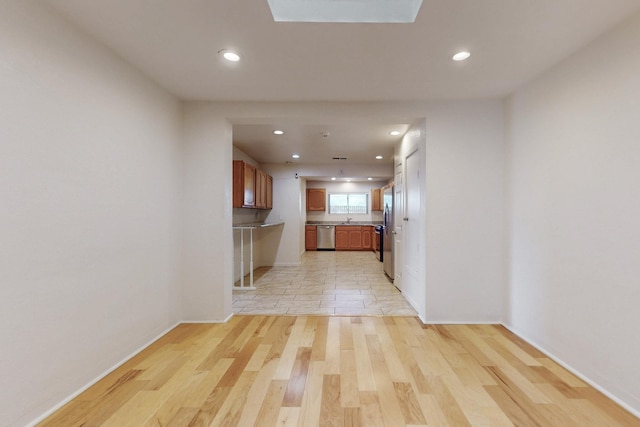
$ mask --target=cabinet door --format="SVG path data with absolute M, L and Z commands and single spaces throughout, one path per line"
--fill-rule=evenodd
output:
M 361 227 L 348 227 L 351 229 L 348 231 L 349 235 L 349 249 L 354 250 L 359 250 L 363 247 Z
M 255 206 L 262 209 L 266 208 L 267 190 L 267 186 L 266 173 L 260 170 L 256 170 L 255 173 L 256 178 L 255 193 Z
M 335 244 L 335 250 L 349 250 L 349 231 L 345 229 L 349 227 L 336 227 L 335 235 L 336 239 Z
M 256 171 L 255 167 L 249 164 L 244 163 L 244 196 L 243 207 L 249 207 L 251 208 L 256 207 Z
M 371 233 L 372 237 L 372 248 L 374 251 L 380 249 L 380 234 L 375 232 L 375 227 L 372 227 L 372 230 L 373 229 Z
M 244 203 L 244 162 L 236 160 L 237 161 L 233 161 L 233 199 L 232 204 L 233 208 L 241 208 Z
M 372 189 L 371 192 L 371 210 L 374 211 L 382 211 L 381 199 L 380 194 L 381 196 L 381 190 L 379 189 Z
M 362 249 L 366 249 L 368 250 L 372 248 L 372 234 L 371 230 L 373 228 L 368 226 L 363 226 L 362 229 Z
M 268 175 L 267 174 L 266 191 L 266 208 L 268 209 L 272 209 L 273 205 L 273 180 L 272 176 Z
M 316 226 L 305 226 L 305 249 L 308 250 L 316 250 L 317 248 L 317 230 Z
M 326 189 L 322 188 L 307 188 L 307 211 L 326 211 Z

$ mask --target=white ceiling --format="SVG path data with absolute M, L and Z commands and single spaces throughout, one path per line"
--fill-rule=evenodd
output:
M 274 22 L 266 0 L 45 0 L 85 31 L 99 40 L 177 97 L 187 100 L 250 101 L 397 101 L 439 99 L 496 98 L 506 96 L 536 75 L 557 63 L 640 9 L 639 0 L 424 0 L 414 24 L 355 24 Z M 374 138 L 362 125 L 326 127 L 337 138 L 315 144 L 320 128 L 304 123 L 291 123 L 285 138 L 274 139 L 271 130 L 277 126 L 243 124 L 233 127 L 237 145 L 261 162 L 281 161 L 302 144 L 308 147 L 309 161 L 343 152 L 351 159 L 366 160 L 379 151 L 390 150 L 394 142 L 381 129 L 400 123 L 382 121 L 371 125 L 379 130 Z M 217 52 L 222 49 L 238 49 L 243 61 L 232 66 L 221 61 Z M 452 54 L 463 49 L 471 51 L 471 59 L 458 63 L 451 61 Z

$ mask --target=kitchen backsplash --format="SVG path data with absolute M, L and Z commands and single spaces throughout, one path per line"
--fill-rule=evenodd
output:
M 353 222 L 383 222 L 383 213 L 378 211 L 374 212 L 370 212 L 367 214 L 357 214 L 341 215 L 329 214 L 325 211 L 326 212 L 307 212 L 306 221 L 320 221 L 339 222 L 346 221 L 347 217 L 351 217 Z

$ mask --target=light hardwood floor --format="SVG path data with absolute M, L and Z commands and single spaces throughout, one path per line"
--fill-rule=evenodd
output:
M 424 326 L 414 317 L 235 316 L 226 324 L 182 324 L 95 385 L 43 422 L 42 426 L 262 426 L 563 426 L 640 426 L 640 421 L 502 327 L 458 325 Z
M 384 274 L 382 265 L 371 251 L 352 252 L 348 251 L 311 251 L 303 253 L 301 265 L 294 267 L 263 267 L 256 269 L 254 280 L 256 290 L 245 291 L 233 290 L 233 309 L 236 314 L 303 315 L 384 315 L 415 316 L 416 312 L 394 285 Z

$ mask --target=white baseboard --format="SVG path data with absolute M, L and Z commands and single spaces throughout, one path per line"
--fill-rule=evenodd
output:
M 596 382 L 577 370 L 567 363 L 525 335 L 505 323 L 499 323 L 504 327 L 517 336 L 522 339 L 542 353 L 592 387 L 597 390 L 616 403 L 635 416 L 640 418 L 640 412 L 616 396 Z
M 451 321 L 439 320 L 435 321 L 431 320 L 429 321 L 423 322 L 424 324 L 441 325 L 501 325 L 501 322 L 499 320 L 493 321 Z
M 281 262 L 277 263 L 274 263 L 273 267 L 299 267 L 301 264 L 301 262 Z
M 32 427 L 41 422 L 48 417 L 99 381 L 101 380 L 148 347 L 163 336 L 173 329 L 178 326 L 181 322 L 179 322 L 165 330 L 151 340 L 136 349 L 136 350 L 96 377 L 84 386 L 64 399 L 60 402 L 31 422 L 25 427 Z
M 226 318 L 222 320 L 183 320 L 178 323 L 181 324 L 191 324 L 195 323 L 202 324 L 220 324 L 227 323 L 234 315 L 234 313 L 232 313 Z

